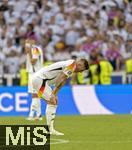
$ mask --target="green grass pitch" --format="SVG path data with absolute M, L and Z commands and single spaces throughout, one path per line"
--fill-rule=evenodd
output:
M 56 119 L 55 125 L 56 129 L 60 131 L 65 133 L 65 135 L 63 136 L 52 136 L 50 141 L 54 144 L 51 144 L 51 150 L 132 150 L 132 116 L 130 115 L 107 115 L 109 116 L 103 115 L 104 116 L 97 115 L 99 116 L 57 116 Z M 23 117 L 0 117 L 0 124 L 11 124 L 9 125 L 17 124 L 21 125 L 22 124 L 27 124 L 25 125 L 32 124 L 36 124 L 34 125 L 41 124 L 45 124 L 45 119 L 42 120 L 44 121 L 28 121 Z

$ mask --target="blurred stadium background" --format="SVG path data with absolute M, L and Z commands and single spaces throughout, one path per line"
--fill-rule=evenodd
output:
M 41 47 L 43 51 L 44 65 L 47 65 L 57 61 L 80 58 L 85 58 L 89 60 L 90 70 L 80 74 L 75 74 L 72 79 L 67 82 L 65 87 L 63 87 L 59 94 L 59 100 L 58 115 L 62 115 L 57 118 L 56 126 L 64 131 L 65 136 L 60 138 L 70 142 L 64 143 L 63 150 L 70 150 L 74 148 L 78 150 L 82 149 L 97 150 L 127 150 L 131 149 L 132 143 L 131 127 L 132 119 L 130 115 L 132 111 L 132 4 L 131 0 L 0 0 L 0 117 L 0 124 L 44 124 L 46 121 L 35 122 L 31 122 L 24 120 L 28 115 L 31 101 L 31 97 L 27 92 L 28 76 L 26 70 L 26 56 L 24 48 L 25 39 L 30 38 L 35 40 L 37 45 Z M 110 71 L 107 65 L 101 66 L 101 60 L 111 64 L 113 69 Z M 62 150 L 62 143 L 56 145 L 52 145 L 51 149 Z M 43 116 L 45 112 L 45 102 L 42 103 Z M 107 114 L 128 114 L 121 116 L 115 115 L 105 116 Z M 94 114 L 98 116 L 90 116 Z

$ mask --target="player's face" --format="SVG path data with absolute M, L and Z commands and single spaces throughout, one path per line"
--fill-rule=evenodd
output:
M 31 46 L 31 44 L 27 42 L 25 44 L 25 52 L 28 53 L 29 53 Z
M 83 62 L 80 60 L 81 61 L 77 61 L 76 64 L 76 72 L 81 72 L 85 70 L 85 66 Z
M 29 39 L 28 38 L 25 42 L 25 49 L 26 53 L 30 53 L 29 52 L 31 49 L 31 45 L 34 45 L 35 44 L 35 40 Z

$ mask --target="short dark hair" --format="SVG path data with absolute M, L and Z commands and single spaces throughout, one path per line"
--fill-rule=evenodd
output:
M 34 30 L 34 26 L 31 22 L 30 24 L 29 22 L 28 27 L 30 27 L 31 30 Z
M 81 61 L 83 61 L 86 71 L 87 70 L 89 69 L 89 64 L 87 60 L 85 59 L 81 59 Z

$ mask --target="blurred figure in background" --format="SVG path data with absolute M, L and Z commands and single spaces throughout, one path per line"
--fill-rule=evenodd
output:
M 17 49 L 15 45 L 14 47 L 14 40 L 10 38 L 8 38 L 6 42 L 6 46 L 3 50 L 3 54 L 4 53 L 6 57 L 6 61 L 4 62 L 5 72 L 8 73 L 14 74 L 18 72 L 20 67 L 19 59 L 20 53 L 18 49 Z
M 4 63 L 5 57 L 4 53 L 1 52 L 2 50 L 0 47 L 0 74 L 3 75 L 4 71 Z
M 90 57 L 90 61 L 89 74 L 90 84 L 95 85 L 99 84 L 99 71 L 98 67 L 99 69 L 98 60 L 98 54 L 95 50 L 91 53 Z
M 112 80 L 111 76 L 112 74 L 113 68 L 110 62 L 101 55 L 100 55 L 98 59 L 99 59 L 99 69 L 98 67 L 99 77 L 100 81 L 99 81 L 101 85 L 108 85 L 112 84 Z
M 125 63 L 126 77 L 126 83 L 131 84 L 132 84 L 132 53 L 131 51 L 131 56 L 130 57 L 126 59 Z
M 34 92 L 32 84 L 32 77 L 35 72 L 42 68 L 43 64 L 43 56 L 42 49 L 36 45 L 36 41 L 33 39 L 27 39 L 25 43 L 25 49 L 27 56 L 27 60 L 26 67 L 28 74 L 28 93 L 31 93 L 32 95 L 32 101 L 30 109 L 29 117 L 28 120 L 32 120 L 37 119 L 42 120 L 41 113 L 41 103 L 40 99 L 37 94 L 34 94 Z M 35 113 L 36 111 L 36 115 L 35 117 Z
M 20 86 L 27 86 L 28 84 L 28 76 L 25 64 L 24 62 L 21 66 L 20 73 Z
M 121 69 L 121 65 L 122 57 L 119 49 L 116 43 L 114 42 L 110 42 L 108 46 L 108 49 L 106 53 L 106 57 L 110 62 L 112 65 L 114 69 L 114 70 L 119 71 Z

